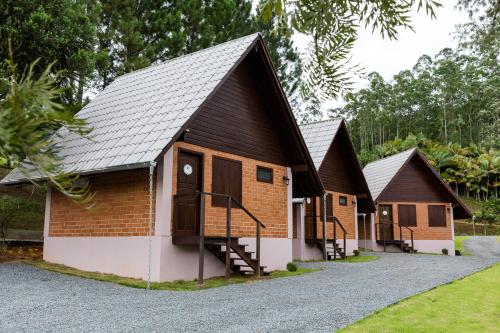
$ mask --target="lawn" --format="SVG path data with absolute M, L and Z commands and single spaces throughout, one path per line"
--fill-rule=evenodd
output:
M 462 255 L 472 255 L 467 251 L 466 251 L 463 245 L 463 242 L 467 239 L 471 237 L 469 236 L 455 236 L 455 242 L 454 240 L 456 250 L 459 250 Z
M 404 300 L 371 315 L 341 330 L 342 333 L 371 332 L 394 332 L 403 333 L 438 332 L 500 332 L 500 274 L 500 263 L 485 270 Z
M 320 269 L 302 268 L 298 268 L 298 270 L 293 272 L 285 271 L 274 271 L 268 276 L 264 276 L 259 279 L 252 276 L 232 276 L 228 281 L 223 277 L 218 277 L 206 279 L 203 285 L 199 286 L 196 280 L 186 281 L 182 280 L 170 282 L 151 283 L 151 289 L 156 290 L 192 291 L 212 288 L 235 284 L 254 282 L 261 280 L 294 276 L 318 271 Z M 147 285 L 146 281 L 138 279 L 122 277 L 115 275 L 84 271 L 58 264 L 49 263 L 42 260 L 27 260 L 23 262 L 42 269 L 55 272 L 84 278 L 113 283 L 134 288 L 145 289 Z
M 351 263 L 366 262 L 373 261 L 379 259 L 380 257 L 372 255 L 368 255 L 364 256 L 349 256 L 345 259 L 337 259 L 336 263 L 337 262 Z

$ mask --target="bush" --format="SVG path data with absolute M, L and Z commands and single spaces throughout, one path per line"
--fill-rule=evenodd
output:
M 289 272 L 293 272 L 297 271 L 298 268 L 296 264 L 292 262 L 289 262 L 287 265 L 287 269 Z
M 498 223 L 500 218 L 500 198 L 495 198 L 487 200 L 481 203 L 481 207 L 480 211 L 476 214 L 476 217 L 480 220 L 488 222 L 490 224 Z
M 447 248 L 443 248 L 442 251 L 442 252 L 444 255 L 448 255 L 448 249 Z
M 360 251 L 356 249 L 357 250 L 353 250 L 354 257 L 355 256 L 359 256 L 360 255 Z
M 455 255 L 457 256 L 461 256 L 462 255 L 460 251 L 461 250 L 455 250 Z

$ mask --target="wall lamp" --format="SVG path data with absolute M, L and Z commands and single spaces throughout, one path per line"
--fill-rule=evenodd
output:
M 286 177 L 288 176 L 283 176 L 283 180 L 287 186 L 288 184 L 289 186 L 290 180 L 290 178 Z

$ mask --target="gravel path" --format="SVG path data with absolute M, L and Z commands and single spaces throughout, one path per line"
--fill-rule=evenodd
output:
M 0 264 L 0 332 L 47 332 L 51 331 L 120 332 L 193 332 L 197 331 L 242 332 L 292 331 L 299 332 L 329 332 L 344 326 L 403 298 L 472 273 L 497 262 L 500 258 L 457 257 L 382 253 L 379 260 L 363 263 L 316 262 L 302 264 L 308 267 L 323 267 L 322 271 L 296 277 L 271 280 L 194 292 L 145 291 L 48 272 L 19 263 Z
M 463 242 L 463 244 L 466 250 L 472 253 L 476 256 L 484 258 L 500 258 L 500 242 L 498 242 L 495 236 L 475 236 L 467 239 Z

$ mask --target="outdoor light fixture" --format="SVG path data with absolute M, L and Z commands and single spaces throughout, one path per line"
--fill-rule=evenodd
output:
M 287 176 L 283 176 L 283 181 L 287 184 L 285 185 L 289 185 L 290 180 Z
M 355 208 L 357 204 L 357 202 L 353 200 L 352 203 Z

